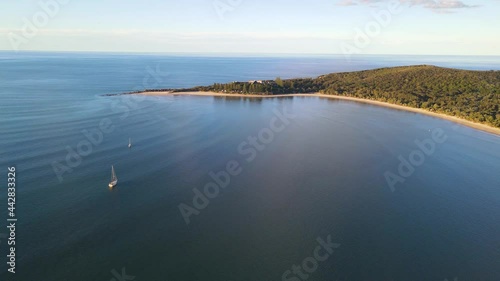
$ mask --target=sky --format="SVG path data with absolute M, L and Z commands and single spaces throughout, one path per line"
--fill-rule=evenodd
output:
M 254 54 L 407 54 L 430 55 L 500 55 L 500 0 L 309 0 L 151 0 L 17 0 L 0 2 L 0 50 L 132 52 Z

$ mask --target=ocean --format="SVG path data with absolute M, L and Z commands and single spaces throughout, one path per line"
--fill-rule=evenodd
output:
M 348 61 L 342 56 L 276 56 L 246 57 L 195 55 L 83 53 L 0 52 L 0 159 L 2 190 L 0 194 L 0 280 L 149 280 L 229 280 L 361 280 L 500 280 L 500 137 L 433 117 L 360 103 L 312 97 L 292 97 L 272 99 L 184 96 L 103 96 L 148 88 L 175 88 L 226 82 L 281 78 L 312 77 L 328 73 L 404 65 L 426 64 L 475 70 L 500 70 L 500 57 L 406 56 L 358 56 Z M 16 167 L 16 274 L 8 273 L 7 167 Z M 119 181 L 115 190 L 107 188 L 113 164 Z M 126 147 L 131 137 L 133 148 Z

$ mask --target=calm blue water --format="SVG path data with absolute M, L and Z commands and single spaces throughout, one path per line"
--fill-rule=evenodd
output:
M 7 166 L 15 165 L 17 169 L 17 275 L 6 274 L 6 239 L 0 236 L 0 280 L 110 280 L 123 271 L 139 280 L 283 280 L 282 275 L 312 256 L 320 238 L 341 244 L 330 256 L 308 273 L 286 275 L 290 280 L 326 280 L 445 280 L 500 280 L 500 138 L 446 121 L 412 113 L 351 102 L 302 97 L 267 99 L 197 97 L 150 97 L 134 96 L 106 97 L 100 95 L 149 88 L 173 88 L 242 80 L 307 77 L 333 72 L 359 70 L 398 65 L 423 64 L 483 70 L 500 69 L 500 57 L 455 57 L 363 56 L 346 62 L 342 56 L 237 58 L 231 57 L 196 57 L 152 55 L 49 53 L 0 53 L 0 151 L 1 181 L 6 184 Z M 237 161 L 242 173 L 230 178 L 230 183 L 186 224 L 178 208 L 181 202 L 193 206 L 193 188 L 201 189 L 213 180 L 208 173 L 223 171 L 229 161 Z M 433 130 L 442 130 L 446 137 L 412 174 L 392 192 L 383 176 L 388 170 L 397 174 L 400 155 L 406 158 L 418 149 L 415 140 L 431 140 Z M 267 143 L 254 150 L 254 160 L 238 151 L 239 145 L 269 127 L 276 110 L 291 112 L 295 117 Z M 85 130 L 98 140 L 84 149 L 80 159 L 66 159 L 68 153 L 87 141 Z M 1 233 L 6 233 L 7 197 L 5 187 L 0 194 Z M 111 165 L 115 167 L 120 182 L 113 191 L 107 188 Z M 113 131 L 96 133 L 101 122 L 108 122 Z M 54 163 L 69 169 L 58 177 L 53 167 Z M 133 143 L 132 149 L 126 148 L 129 136 Z

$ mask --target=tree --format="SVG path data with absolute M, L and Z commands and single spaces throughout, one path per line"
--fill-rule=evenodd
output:
M 279 77 L 278 76 L 275 80 L 276 84 L 281 87 L 283 87 L 283 82 L 281 78 Z

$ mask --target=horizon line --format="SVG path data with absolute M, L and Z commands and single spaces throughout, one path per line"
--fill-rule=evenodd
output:
M 345 56 L 344 54 L 338 53 L 285 53 L 287 52 L 280 53 L 276 52 L 270 53 L 261 53 L 255 52 L 251 53 L 247 52 L 160 52 L 150 51 L 152 52 L 144 51 L 145 52 L 137 51 L 102 51 L 96 50 L 92 51 L 86 50 L 22 50 L 0 49 L 0 52 L 21 53 L 27 53 L 31 52 L 38 53 L 69 53 L 112 54 L 126 54 L 149 55 L 211 55 L 234 56 L 270 56 L 274 55 L 285 56 Z M 452 55 L 448 54 L 409 54 L 387 53 L 372 53 L 368 54 L 352 54 L 351 57 L 374 56 L 429 56 L 452 57 L 500 57 L 500 54 L 491 55 L 489 54 L 484 55 L 484 54 L 473 55 L 469 54 Z

